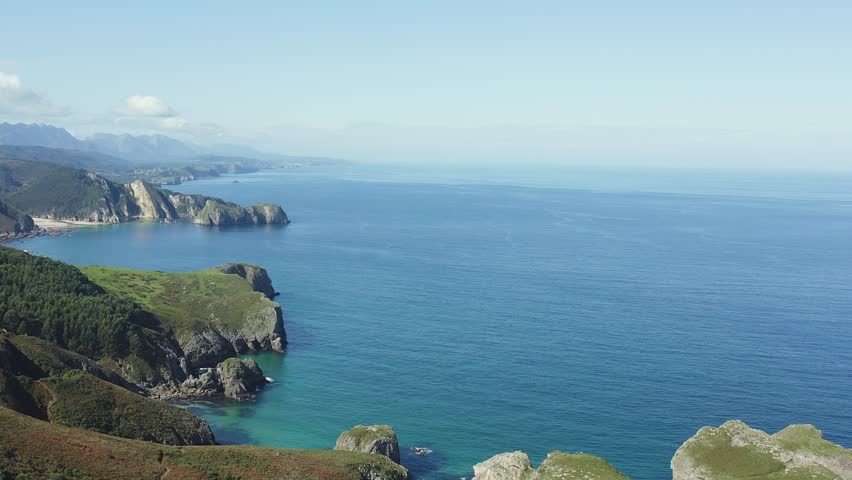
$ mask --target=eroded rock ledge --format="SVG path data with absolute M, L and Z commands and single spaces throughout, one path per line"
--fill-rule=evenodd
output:
M 556 451 L 549 453 L 538 469 L 534 469 L 527 454 L 519 451 L 497 455 L 485 461 L 474 466 L 475 480 L 563 480 L 572 479 L 595 480 L 627 480 L 627 478 L 603 459 L 582 453 L 573 454 Z

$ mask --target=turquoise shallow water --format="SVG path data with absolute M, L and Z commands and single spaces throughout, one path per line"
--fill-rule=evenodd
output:
M 702 426 L 737 417 L 770 431 L 794 422 L 814 423 L 833 440 L 852 447 L 852 241 L 852 192 L 848 175 L 617 171 L 535 172 L 441 172 L 348 167 L 279 171 L 191 183 L 175 188 L 183 192 L 211 194 L 240 202 L 282 202 L 295 223 L 286 227 L 211 229 L 196 226 L 144 223 L 76 230 L 69 238 L 35 238 L 15 245 L 78 264 L 102 264 L 173 271 L 198 269 L 235 260 L 267 266 L 281 295 L 290 343 L 286 355 L 260 355 L 259 362 L 274 381 L 252 405 L 204 404 L 194 408 L 211 422 L 220 441 L 306 448 L 330 448 L 341 431 L 357 423 L 387 423 L 396 426 L 404 450 L 403 461 L 421 479 L 469 478 L 472 465 L 502 451 L 522 449 L 538 461 L 550 450 L 583 451 L 604 457 L 635 479 L 669 478 L 668 463 L 677 446 Z M 430 447 L 435 453 L 423 459 L 406 453 L 410 445 Z

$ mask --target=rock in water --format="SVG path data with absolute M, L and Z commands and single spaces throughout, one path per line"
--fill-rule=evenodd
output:
M 592 480 L 629 480 L 625 476 L 604 460 L 598 457 L 581 453 L 570 454 L 558 451 L 550 452 L 537 470 L 532 468 L 529 457 L 520 451 L 497 455 L 486 461 L 474 466 L 474 480 L 569 480 L 573 479 Z
M 399 465 L 400 462 L 400 453 L 398 441 L 395 431 L 391 426 L 383 425 L 372 425 L 370 426 L 358 425 L 351 429 L 342 433 L 337 440 L 334 450 L 342 450 L 383 455 L 389 458 Z
M 248 398 L 250 394 L 256 392 L 257 387 L 268 382 L 261 369 L 253 359 L 247 359 L 243 360 L 235 358 L 230 358 L 220 363 L 217 367 L 217 374 L 222 386 L 224 396 L 242 401 Z
M 680 447 L 671 461 L 673 480 L 734 480 L 738 479 L 761 480 L 787 480 L 802 479 L 825 480 L 852 480 L 852 451 L 823 439 L 821 432 L 811 425 L 792 425 L 772 435 L 750 427 L 742 421 L 731 420 L 718 427 L 703 427 Z

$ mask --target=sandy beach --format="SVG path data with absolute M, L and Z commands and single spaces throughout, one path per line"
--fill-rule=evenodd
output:
M 46 218 L 32 217 L 37 227 L 47 230 L 65 229 L 79 227 L 104 225 L 102 224 L 104 223 L 83 221 L 71 221 L 50 219 Z

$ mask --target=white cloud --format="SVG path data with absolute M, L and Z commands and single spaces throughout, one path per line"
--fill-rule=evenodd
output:
M 154 96 L 132 95 L 126 99 L 126 108 L 128 114 L 137 116 L 156 117 L 174 117 L 176 114 L 170 106 L 166 104 L 163 100 Z
M 58 107 L 43 95 L 23 84 L 17 75 L 0 72 L 0 114 L 7 114 L 28 117 L 51 117 L 68 115 L 71 110 L 67 107 Z

